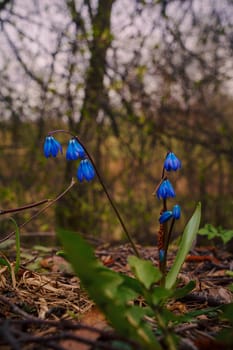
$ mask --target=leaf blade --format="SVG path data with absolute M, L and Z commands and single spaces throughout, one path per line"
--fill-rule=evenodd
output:
M 181 240 L 179 249 L 177 254 L 173 265 L 171 269 L 168 273 L 166 277 L 165 286 L 167 289 L 171 289 L 174 285 L 175 283 L 180 270 L 188 253 L 198 232 L 201 216 L 201 205 L 200 201 L 197 205 L 195 210 L 192 216 L 186 226 Z

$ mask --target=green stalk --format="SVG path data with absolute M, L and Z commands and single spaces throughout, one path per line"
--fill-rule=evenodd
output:
M 16 247 L 16 254 L 15 268 L 14 270 L 16 276 L 19 270 L 20 264 L 20 235 L 19 228 L 15 220 L 11 217 L 10 218 L 10 219 L 13 223 L 15 227 L 15 231 Z
M 155 313 L 158 324 L 162 331 L 164 335 L 164 340 L 167 346 L 167 350 L 177 350 L 177 347 L 168 327 L 165 323 L 159 311 L 157 309 Z
M 173 217 L 168 233 L 167 230 L 167 224 L 166 226 L 164 234 L 164 259 L 160 264 L 160 270 L 163 276 L 161 280 L 161 285 L 164 286 L 165 286 L 166 275 L 167 265 L 167 254 L 170 241 L 173 228 L 175 223 L 175 219 Z
M 57 133 L 64 133 L 69 134 L 69 135 L 77 140 L 83 148 L 93 166 L 99 181 L 108 199 L 110 204 L 116 215 L 121 225 L 123 230 L 125 233 L 128 240 L 131 245 L 134 252 L 137 257 L 140 257 L 139 251 L 138 251 L 134 242 L 119 212 L 111 196 L 106 187 L 98 170 L 92 157 L 88 151 L 85 146 L 79 138 L 79 137 L 74 135 L 70 132 L 66 130 L 55 130 L 48 133 L 50 135 Z

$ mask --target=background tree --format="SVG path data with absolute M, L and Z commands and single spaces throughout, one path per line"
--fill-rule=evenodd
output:
M 102 1 L 80 0 L 46 1 L 16 1 L 2 1 L 0 9 L 1 34 L 0 81 L 1 132 L 1 187 L 0 196 L 3 207 L 37 199 L 39 194 L 49 196 L 59 191 L 76 171 L 77 164 L 66 163 L 63 159 L 45 161 L 42 156 L 42 141 L 48 130 L 55 128 L 69 128 L 79 135 L 95 158 L 106 181 L 129 225 L 138 239 L 146 240 L 156 232 L 157 224 L 154 220 L 156 208 L 156 202 L 151 194 L 160 175 L 159 167 L 166 151 L 172 148 L 183 160 L 182 178 L 176 179 L 177 191 L 183 195 L 183 221 L 192 210 L 194 201 L 201 200 L 204 208 L 203 222 L 210 222 L 215 225 L 232 226 L 232 190 L 231 186 L 233 145 L 232 130 L 232 29 L 233 7 L 231 1 L 198 0 L 144 1 L 116 0 Z M 30 230 L 50 230 L 58 225 L 88 233 L 100 233 L 104 236 L 120 237 L 121 231 L 96 180 L 92 185 L 80 185 L 56 207 L 56 216 L 51 209 L 45 224 L 40 221 L 34 223 Z

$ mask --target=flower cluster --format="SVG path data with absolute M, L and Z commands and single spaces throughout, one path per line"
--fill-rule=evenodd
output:
M 165 171 L 169 172 L 171 171 L 175 171 L 181 168 L 181 162 L 176 156 L 173 152 L 168 152 L 164 161 L 163 169 L 163 173 L 161 181 L 156 191 L 156 196 L 157 194 L 158 199 L 166 200 L 169 198 L 173 198 L 176 196 L 175 191 L 171 183 L 165 174 Z M 159 220 L 160 224 L 162 224 L 166 222 L 170 219 L 172 218 L 176 220 L 180 219 L 181 213 L 181 209 L 180 207 L 177 203 L 173 208 L 173 210 L 164 210 L 161 214 Z
M 166 199 L 170 197 L 175 197 L 176 194 L 172 185 L 166 176 L 163 175 L 162 178 L 161 182 L 156 192 L 158 199 Z M 167 171 L 167 172 L 174 171 L 175 171 L 181 168 L 181 161 L 177 158 L 173 152 L 168 152 L 165 159 L 163 169 Z M 164 170 L 163 173 L 164 174 Z
M 74 136 L 73 138 L 69 140 L 67 149 L 66 154 L 66 159 L 69 160 L 76 160 L 81 159 L 77 171 L 77 177 L 80 182 L 84 180 L 90 181 L 94 178 L 95 174 L 95 171 L 93 166 L 91 162 L 88 158 L 83 147 L 82 146 Z M 62 153 L 62 147 L 60 143 L 51 135 L 48 135 L 45 140 L 44 145 L 44 154 L 46 158 L 51 157 L 49 156 L 56 157 L 60 151 L 61 155 Z

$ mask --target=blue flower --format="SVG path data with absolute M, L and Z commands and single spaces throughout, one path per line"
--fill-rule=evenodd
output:
M 166 252 L 162 249 L 160 250 L 159 251 L 159 261 L 162 262 L 164 261 L 165 253 Z
M 85 160 L 81 160 L 81 161 L 78 168 L 77 173 L 77 177 L 80 182 L 82 182 L 85 178 L 88 182 L 89 181 L 93 179 L 95 175 L 95 171 L 92 164 L 91 163 L 88 159 L 83 159 Z
M 79 158 L 83 158 L 85 156 L 85 152 L 83 148 L 79 142 L 74 138 L 73 138 L 69 141 L 68 146 L 66 153 L 66 159 L 69 160 L 77 160 Z
M 165 178 L 160 185 L 156 192 L 158 199 L 166 199 L 170 197 L 175 197 L 175 192 L 172 185 L 171 184 L 169 180 Z
M 179 205 L 178 204 L 174 206 L 173 209 L 172 213 L 173 217 L 177 220 L 180 218 L 181 214 L 181 209 Z
M 168 171 L 176 171 L 176 170 L 181 168 L 181 161 L 177 158 L 173 152 L 168 152 L 166 158 L 164 162 L 164 168 Z
M 169 220 L 173 215 L 173 212 L 171 211 L 164 211 L 160 216 L 159 220 L 160 224 L 162 224 Z
M 46 137 L 44 144 L 44 154 L 47 158 L 51 156 L 56 157 L 60 150 L 61 154 L 62 152 L 62 148 L 61 144 L 52 136 L 50 135 Z

